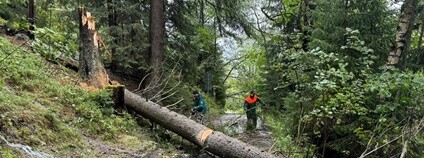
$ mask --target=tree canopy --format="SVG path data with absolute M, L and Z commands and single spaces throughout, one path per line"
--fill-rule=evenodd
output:
M 35 37 L 32 43 L 33 51 L 50 60 L 66 58 L 78 60 L 79 33 L 77 7 L 83 6 L 94 15 L 99 38 L 102 61 L 107 69 L 120 76 L 141 82 L 140 86 L 145 89 L 158 86 L 155 92 L 163 92 L 159 99 L 164 106 L 176 103 L 183 109 L 189 109 L 191 104 L 190 90 L 200 89 L 215 100 L 222 109 L 237 111 L 248 91 L 255 90 L 272 110 L 265 112 L 276 143 L 274 151 L 297 157 L 422 157 L 424 145 L 423 133 L 424 121 L 424 55 L 422 46 L 424 30 L 424 1 L 418 0 L 251 0 L 244 1 L 240 0 L 152 0 L 58 1 L 36 0 L 35 5 Z M 29 1 L 19 0 L 0 1 L 0 26 L 7 28 L 6 33 L 13 35 L 32 31 L 28 16 L 31 12 Z M 143 80 L 153 73 L 153 78 Z

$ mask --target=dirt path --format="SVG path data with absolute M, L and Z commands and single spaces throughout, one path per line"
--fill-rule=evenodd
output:
M 108 144 L 100 140 L 98 140 L 88 135 L 84 134 L 83 134 L 85 139 L 90 145 L 91 150 L 96 151 L 96 152 L 95 156 L 100 157 L 105 157 L 134 158 L 160 158 L 164 157 L 165 153 L 164 154 L 165 151 L 159 148 L 157 148 L 150 150 L 131 150 L 125 149 L 125 147 L 119 148 L 121 147 L 115 147 Z
M 214 128 L 219 129 L 231 136 L 237 138 L 242 141 L 257 147 L 265 151 L 268 151 L 272 146 L 274 142 L 271 136 L 272 133 L 269 131 L 260 118 L 258 118 L 258 123 L 255 131 L 249 132 L 246 131 L 247 116 L 233 113 L 226 113 L 219 118 L 213 121 L 212 124 L 216 127 Z

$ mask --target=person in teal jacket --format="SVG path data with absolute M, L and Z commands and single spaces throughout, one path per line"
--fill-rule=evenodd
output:
M 193 91 L 194 103 L 194 107 L 192 109 L 192 115 L 198 115 L 197 118 L 203 125 L 203 118 L 207 111 L 207 105 L 205 99 L 199 92 L 200 91 L 195 90 Z

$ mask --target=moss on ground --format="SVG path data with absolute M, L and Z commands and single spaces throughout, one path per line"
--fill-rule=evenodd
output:
M 85 157 L 102 156 L 114 153 L 118 153 L 117 157 L 123 157 L 156 151 L 159 146 L 150 130 L 139 126 L 133 116 L 125 112 L 118 113 L 113 108 L 113 103 L 111 99 L 111 94 L 108 90 L 96 91 L 88 91 L 78 86 L 78 74 L 59 65 L 55 65 L 46 61 L 38 55 L 33 53 L 24 47 L 14 45 L 5 37 L 0 37 L 0 135 L 4 136 L 8 141 L 28 145 L 49 154 L 59 157 L 80 156 Z M 10 147 L 3 142 L 0 146 L 0 157 L 19 157 L 21 153 Z M 181 152 L 170 147 L 162 150 L 164 155 L 174 155 Z

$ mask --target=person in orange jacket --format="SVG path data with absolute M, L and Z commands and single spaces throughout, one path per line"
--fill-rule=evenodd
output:
M 251 91 L 249 96 L 246 97 L 244 101 L 244 106 L 243 106 L 245 113 L 246 111 L 247 119 L 247 131 L 256 129 L 257 124 L 257 120 L 256 109 L 257 102 L 261 103 L 261 105 L 264 105 L 264 102 L 261 100 L 259 98 L 255 93 L 254 91 Z

